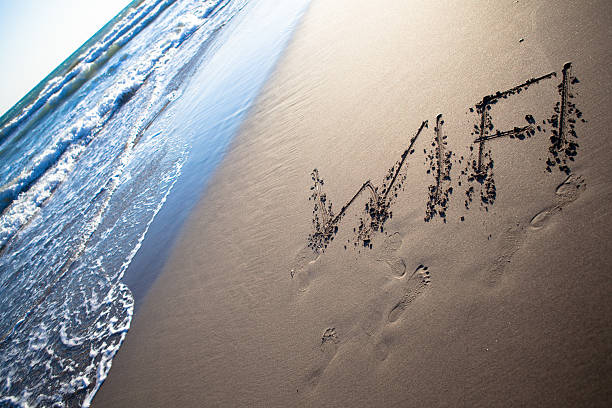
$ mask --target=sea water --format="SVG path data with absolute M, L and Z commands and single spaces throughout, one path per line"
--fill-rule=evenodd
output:
M 112 361 L 128 331 L 134 311 L 135 298 L 127 283 L 133 260 L 139 250 L 155 254 L 156 245 L 168 246 L 188 211 L 197 200 L 249 108 L 285 46 L 309 0 L 287 1 L 280 5 L 272 0 L 135 0 L 0 119 L 0 406 L 88 406 L 109 372 Z M 147 269 L 133 272 L 140 279 L 150 279 Z M 146 265 L 164 263 L 160 254 Z M 160 231 L 167 232 L 160 242 Z

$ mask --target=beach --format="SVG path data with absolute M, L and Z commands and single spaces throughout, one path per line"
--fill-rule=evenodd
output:
M 149 282 L 107 378 L 93 401 L 93 407 L 230 406 L 290 407 L 533 406 L 608 406 L 612 400 L 611 264 L 612 183 L 610 110 L 612 8 L 604 1 L 560 4 L 554 1 L 438 2 L 392 0 L 379 5 L 363 0 L 312 1 L 288 45 L 183 227 L 160 274 Z

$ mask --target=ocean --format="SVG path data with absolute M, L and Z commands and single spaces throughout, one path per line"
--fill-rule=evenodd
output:
M 162 267 L 166 257 L 190 210 L 205 191 L 207 182 L 226 152 L 255 98 L 276 64 L 308 4 L 308 0 L 296 0 L 277 4 L 272 0 L 135 0 L 66 60 L 0 119 L 0 407 L 87 407 L 108 374 L 115 356 L 129 329 L 137 303 Z

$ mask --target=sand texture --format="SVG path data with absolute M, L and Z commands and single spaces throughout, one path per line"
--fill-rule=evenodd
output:
M 417 1 L 314 0 L 286 52 L 183 231 L 169 262 L 143 302 L 107 380 L 93 402 L 96 407 L 251 407 L 611 406 L 612 401 L 612 251 L 611 70 L 612 7 L 608 1 L 568 2 L 538 0 L 462 1 Z

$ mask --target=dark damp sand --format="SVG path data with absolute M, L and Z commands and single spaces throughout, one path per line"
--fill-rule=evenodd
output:
M 612 6 L 606 1 L 578 2 L 537 1 L 445 2 L 392 0 L 377 6 L 372 1 L 314 0 L 301 26 L 197 209 L 193 213 L 170 260 L 143 302 L 107 380 L 93 402 L 97 407 L 234 406 L 288 407 L 293 406 L 609 406 L 612 401 L 612 335 L 611 324 L 612 218 L 611 71 Z M 466 161 L 451 168 L 453 190 L 445 222 L 438 216 L 424 223 L 429 186 L 435 182 L 423 150 L 432 151 L 436 115 L 443 113 L 447 149 L 467 158 L 479 117 L 468 110 L 486 96 L 554 71 L 557 75 L 499 102 L 489 111 L 497 130 L 527 125 L 525 115 L 532 115 L 547 130 L 525 140 L 504 138 L 486 143 L 494 159 L 496 202 L 485 211 L 476 195 L 469 212 L 464 206 L 466 184 L 457 186 L 457 178 Z M 393 216 L 372 239 L 372 249 L 352 245 L 367 196 L 359 196 L 341 222 L 335 239 L 316 261 L 305 247 L 312 229 L 311 170 L 317 167 L 336 212 L 368 178 L 377 186 L 425 119 L 429 122 L 407 160 L 407 178 L 393 206 Z M 572 85 L 573 101 L 588 121 L 575 123 L 579 146 L 571 179 L 556 169 L 545 172 L 551 126 L 540 122 L 553 115 L 564 64 L 569 61 L 579 82 Z

